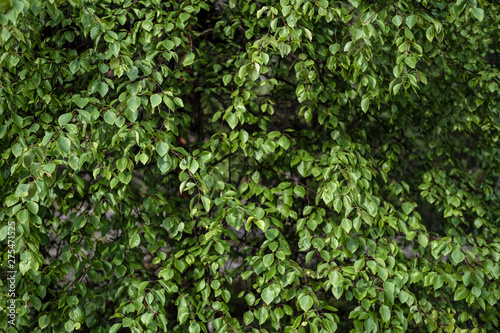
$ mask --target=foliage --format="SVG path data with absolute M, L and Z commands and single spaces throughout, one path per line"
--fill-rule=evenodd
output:
M 493 0 L 336 1 L 332 0 L 168 0 L 1 0 L 0 114 L 1 174 L 0 242 L 3 267 L 7 267 L 11 248 L 16 252 L 16 325 L 10 325 L 6 310 L 0 313 L 0 329 L 9 332 L 213 332 L 494 332 L 499 330 L 500 222 L 499 72 L 500 6 Z M 7 310 L 9 282 L 2 276 L 0 308 Z

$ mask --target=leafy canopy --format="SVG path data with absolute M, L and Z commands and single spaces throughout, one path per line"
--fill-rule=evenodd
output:
M 0 311 L 0 329 L 9 332 L 350 332 L 491 332 L 499 330 L 500 223 L 499 74 L 500 6 L 493 0 L 310 1 L 306 0 L 134 0 L 0 0 L 0 111 L 1 257 L 5 268 L 9 260 L 10 221 L 15 224 L 16 282 L 16 324 L 11 326 L 6 311 Z M 9 282 L 2 278 L 0 308 L 7 310 Z

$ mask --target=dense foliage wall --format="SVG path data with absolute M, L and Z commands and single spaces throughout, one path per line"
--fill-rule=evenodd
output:
M 469 332 L 497 332 L 500 294 L 500 155 L 499 72 L 500 6 L 494 0 L 398 0 L 394 1 L 254 0 L 0 0 L 0 190 L 1 294 L 0 330 L 10 332 Z

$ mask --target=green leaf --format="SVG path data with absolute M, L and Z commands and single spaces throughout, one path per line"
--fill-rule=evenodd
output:
M 174 103 L 181 107 L 185 107 L 184 106 L 182 99 L 181 99 L 178 97 L 174 97 Z
M 17 196 L 13 194 L 6 197 L 6 198 L 4 202 L 7 207 L 11 207 L 12 206 L 18 202 L 20 196 Z
M 126 158 L 121 158 L 117 160 L 116 164 L 119 171 L 121 172 L 125 171 L 126 168 L 128 163 Z
M 390 281 L 384 281 L 383 285 L 385 294 L 389 300 L 391 304 L 394 304 L 394 283 Z
M 60 148 L 64 154 L 68 154 L 70 151 L 71 146 L 71 142 L 68 138 L 64 136 L 60 136 L 57 141 Z
M 111 327 L 109 331 L 111 333 L 115 333 L 122 327 L 122 323 L 117 323 L 112 326 Z
M 141 104 L 141 101 L 139 97 L 137 96 L 132 96 L 128 99 L 127 104 L 128 107 L 132 112 L 136 111 Z
M 165 156 L 168 151 L 169 151 L 169 147 L 168 144 L 162 141 L 156 145 L 156 150 L 161 157 Z
M 337 43 L 333 44 L 329 47 L 330 52 L 333 54 L 337 53 L 340 48 L 340 45 Z
M 266 254 L 263 258 L 263 262 L 265 267 L 269 267 L 274 261 L 274 254 L 270 253 L 271 254 Z
M 402 85 L 402 83 L 401 83 L 394 85 L 393 89 L 393 93 L 396 95 L 401 87 Z
M 398 28 L 402 23 L 403 21 L 401 15 L 398 14 L 393 17 L 392 21 Z
M 231 113 L 228 118 L 227 121 L 232 130 L 233 129 L 237 126 L 238 122 L 238 120 L 235 114 Z
M 304 312 L 306 312 L 311 308 L 313 304 L 313 300 L 311 296 L 307 295 L 306 295 L 302 297 L 299 302 L 300 306 Z
M 281 136 L 278 142 L 281 147 L 286 150 L 287 149 L 290 147 L 290 142 L 286 136 Z
M 30 270 L 31 266 L 31 260 L 27 260 L 29 261 L 21 261 L 19 264 L 19 270 L 23 275 L 27 273 Z
M 349 4 L 350 3 L 356 8 L 360 5 L 361 1 L 362 0 L 349 0 Z
M 162 100 L 162 96 L 158 94 L 153 94 L 155 95 L 151 95 L 150 100 L 152 107 L 153 108 L 154 108 L 161 104 Z
M 73 230 L 78 230 L 82 228 L 86 225 L 87 220 L 85 216 L 81 215 L 80 214 L 73 222 Z
M 211 204 L 211 200 L 209 198 L 202 196 L 201 195 L 201 199 L 206 212 L 209 212 Z
M 471 283 L 472 279 L 472 275 L 471 271 L 467 271 L 463 274 L 462 279 L 462 280 L 465 286 L 467 286 Z
M 124 318 L 123 319 L 123 327 L 129 327 L 133 325 L 134 321 L 132 318 L 126 317 Z
M 287 17 L 286 21 L 288 25 L 289 26 L 293 28 L 295 26 L 296 22 L 296 20 L 297 20 L 293 14 L 294 13 L 291 14 Z
M 459 286 L 456 290 L 454 294 L 454 299 L 455 301 L 459 301 L 466 298 L 469 294 L 469 290 L 464 286 Z
M 70 113 L 66 113 L 59 116 L 58 121 L 59 125 L 62 126 L 66 125 L 73 117 L 74 116 Z
M 64 326 L 66 331 L 69 332 L 73 332 L 74 328 L 74 322 L 71 320 L 69 320 L 65 322 Z
M 38 318 L 38 322 L 40 329 L 43 329 L 49 325 L 50 321 L 50 320 L 49 316 L 45 315 L 43 315 Z
M 405 211 L 405 214 L 409 215 L 413 209 L 413 204 L 409 202 L 405 202 L 405 204 L 404 202 L 402 206 L 404 213 Z
M 332 192 L 327 188 L 325 189 L 324 189 L 322 194 L 322 198 L 326 205 L 328 205 L 333 199 L 333 197 L 334 193 Z
M 98 91 L 101 97 L 104 97 L 108 92 L 109 88 L 107 84 L 107 83 L 101 81 L 98 86 Z
M 411 15 L 406 18 L 406 22 L 405 22 L 409 29 L 410 29 L 414 26 L 418 19 L 419 18 L 415 15 Z
M 182 63 L 182 66 L 187 66 L 191 65 L 194 61 L 195 55 L 194 53 L 188 53 L 184 59 Z
M 46 131 L 41 143 L 41 146 L 46 146 L 50 141 L 54 133 L 52 132 L 48 132 Z
M 139 156 L 139 160 L 145 165 L 148 161 L 149 159 L 148 155 L 145 153 L 141 153 Z
M 361 107 L 363 111 L 364 112 L 366 113 L 368 111 L 370 103 L 370 98 L 367 93 L 366 95 L 363 96 L 361 103 Z
M 268 240 L 272 240 L 279 236 L 279 231 L 276 229 L 268 229 L 265 233 L 266 237 Z
M 349 233 L 352 227 L 352 221 L 346 218 L 344 218 L 341 223 L 342 228 L 344 229 L 346 233 Z
M 386 281 L 389 275 L 387 269 L 381 266 L 379 266 L 377 270 L 377 272 L 382 281 Z
M 475 6 L 472 10 L 473 15 L 481 22 L 483 21 L 484 17 L 484 13 L 483 9 L 476 7 Z
M 79 158 L 75 155 L 73 155 L 69 158 L 68 162 L 69 166 L 74 170 L 78 170 L 79 168 Z
M 336 288 L 342 285 L 343 280 L 342 276 L 338 270 L 333 270 L 329 275 L 329 280 L 331 283 L 333 288 Z
M 130 248 L 132 248 L 137 247 L 140 243 L 140 235 L 136 233 L 129 239 L 129 244 Z
M 189 329 L 189 333 L 199 333 L 200 331 L 200 325 L 198 323 L 194 322 L 190 324 Z
M 111 124 L 109 125 L 114 125 L 116 119 L 116 115 L 114 111 L 108 110 L 104 115 L 103 117 L 106 123 Z
M 431 43 L 434 37 L 434 27 L 435 26 L 431 25 L 427 28 L 426 33 L 426 37 Z
M 405 29 L 405 35 L 410 41 L 414 39 L 414 36 L 410 29 Z
M 119 278 L 123 277 L 126 274 L 127 270 L 125 266 L 121 265 L 117 267 L 116 266 L 115 274 L 116 272 L 116 277 Z
M 39 205 L 36 202 L 30 201 L 26 203 L 26 205 L 28 209 L 31 213 L 35 215 L 37 214 L 39 209 Z
M 449 196 L 449 201 L 454 207 L 458 208 L 460 205 L 460 200 L 459 198 L 455 196 L 451 196 L 450 198 Z
M 302 198 L 305 196 L 306 192 L 306 190 L 301 185 L 297 185 L 294 187 L 294 191 L 295 195 L 296 195 Z
M 81 95 L 75 95 L 73 99 L 74 99 L 75 104 L 81 109 L 82 109 L 88 104 L 89 100 L 88 98 L 83 98 L 79 96 Z
M 405 60 L 405 62 L 409 67 L 414 68 L 415 68 L 416 64 L 416 61 L 414 57 L 406 57 Z
M 144 313 L 141 317 L 141 322 L 146 325 L 150 325 L 148 324 L 151 323 L 154 318 L 154 314 L 150 312 L 148 313 Z
M 128 172 L 121 172 L 118 174 L 118 178 L 122 183 L 127 184 L 131 181 L 132 177 L 132 175 Z
M 265 231 L 265 222 L 262 220 L 254 220 L 255 225 L 261 230 Z
M 111 52 L 115 57 L 119 57 L 120 48 L 120 44 L 116 42 L 114 42 L 110 44 L 109 48 Z
M 253 322 L 254 318 L 253 312 L 252 311 L 248 311 L 244 313 L 243 318 L 244 323 L 248 326 L 249 325 Z
M 20 116 L 16 114 L 13 114 L 12 116 L 14 120 L 14 121 L 17 125 L 18 126 L 21 128 L 23 127 L 24 122 L 24 118 L 23 118 Z
M 29 169 L 29 168 L 32 164 L 34 160 L 33 154 L 29 151 L 25 153 L 23 157 L 23 161 L 22 163 L 25 168 Z
M 175 47 L 175 43 L 173 41 L 169 40 L 165 40 L 163 43 L 163 44 L 167 50 L 171 50 Z
M 370 332 L 375 328 L 375 324 L 372 318 L 369 318 L 365 320 L 364 324 L 365 332 Z
M 338 198 L 335 198 L 333 205 L 334 208 L 337 213 L 340 213 L 343 204 L 342 203 L 342 199 L 340 197 L 336 197 Z
M 151 21 L 147 20 L 146 20 L 142 22 L 142 28 L 147 31 L 151 31 L 153 27 L 153 23 Z
M 165 95 L 163 98 L 164 103 L 165 103 L 170 110 L 174 111 L 175 109 L 175 105 L 172 99 Z
M 232 79 L 232 75 L 228 74 L 227 74 L 223 76 L 223 82 L 225 86 L 227 86 L 231 80 Z
M 199 163 L 194 159 L 192 159 L 190 164 L 188 168 L 191 173 L 194 174 L 198 171 L 199 167 Z
M 182 22 L 187 21 L 190 17 L 191 16 L 187 13 L 181 13 L 179 16 L 179 17 Z
M 270 287 L 267 287 L 262 291 L 261 296 L 265 303 L 269 305 L 274 299 L 276 296 L 274 292 Z
M 263 307 L 261 307 L 258 311 L 259 325 L 260 325 L 264 324 L 267 319 L 269 315 L 267 308 Z
M 129 121 L 130 122 L 134 122 L 136 121 L 139 114 L 138 110 L 132 110 L 128 108 L 127 108 L 124 113 L 124 114 Z M 114 122 L 118 125 L 118 122 L 119 118 L 116 118 L 118 119 Z
M 427 85 L 427 78 L 423 72 L 419 71 L 417 71 L 419 80 L 426 85 Z
M 136 81 L 139 76 L 139 71 L 136 66 L 132 66 L 127 73 L 127 77 L 131 80 L 129 81 Z
M 427 246 L 428 242 L 428 237 L 424 234 L 419 234 L 418 239 L 419 244 L 423 247 L 425 248 Z
M 188 306 L 180 306 L 178 309 L 178 320 L 181 325 L 189 318 L 189 311 L 187 307 Z
M 75 74 L 78 70 L 80 68 L 80 64 L 78 60 L 74 59 L 76 60 L 74 60 L 69 64 L 69 68 L 72 74 Z
M 386 305 L 382 305 L 380 308 L 380 312 L 381 318 L 384 323 L 389 322 L 391 315 L 391 313 L 389 307 Z
M 465 255 L 462 252 L 458 246 L 451 254 L 451 258 L 453 259 L 455 265 L 459 264 L 460 263 L 465 259 Z

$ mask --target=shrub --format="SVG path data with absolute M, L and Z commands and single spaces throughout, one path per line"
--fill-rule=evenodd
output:
M 499 4 L 491 0 L 426 1 L 228 0 L 104 0 L 1 0 L 0 109 L 1 183 L 0 234 L 3 267 L 0 329 L 11 332 L 350 332 L 498 332 L 500 257 L 499 228 L 500 217 L 499 80 Z

